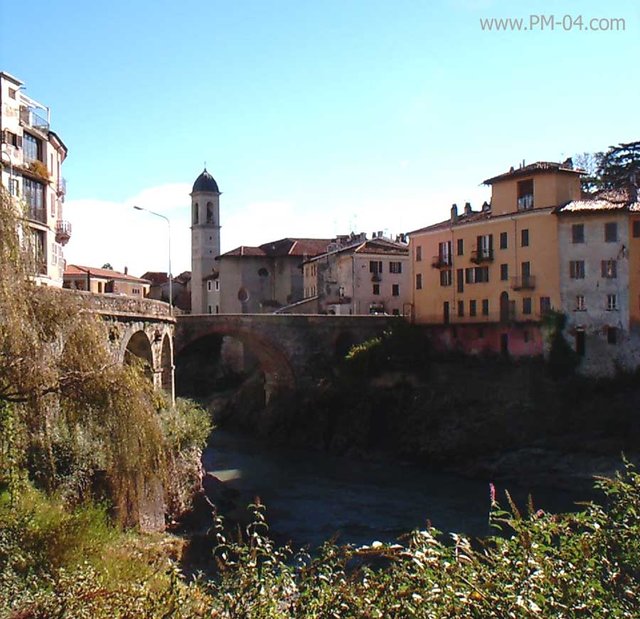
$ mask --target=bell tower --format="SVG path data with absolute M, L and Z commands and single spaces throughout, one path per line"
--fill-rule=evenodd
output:
M 215 259 L 220 253 L 220 232 L 219 203 L 220 192 L 216 181 L 205 168 L 194 183 L 191 194 L 191 243 L 192 265 L 191 294 L 191 310 L 193 314 L 216 313 L 216 307 L 219 303 L 219 285 L 214 278 L 216 267 Z

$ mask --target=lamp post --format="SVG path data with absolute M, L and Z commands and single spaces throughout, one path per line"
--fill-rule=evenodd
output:
M 168 267 L 169 271 L 168 275 L 169 281 L 169 295 L 170 315 L 173 316 L 173 295 L 172 278 L 171 255 L 171 226 L 169 218 L 159 213 L 136 205 L 132 207 L 139 211 L 143 211 L 163 219 L 167 222 L 168 230 Z M 173 355 L 173 346 L 170 346 L 170 360 L 171 382 L 171 401 L 173 406 L 175 406 L 175 369 Z

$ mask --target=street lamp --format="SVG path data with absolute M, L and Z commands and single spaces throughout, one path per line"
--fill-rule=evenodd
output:
M 169 293 L 170 315 L 173 315 L 173 292 L 172 283 L 171 260 L 171 227 L 169 218 L 164 215 L 136 205 L 132 206 L 135 210 L 144 211 L 161 218 L 167 222 L 168 228 L 168 266 L 169 272 L 168 276 L 169 280 Z
M 171 226 L 169 218 L 164 215 L 136 205 L 132 206 L 135 210 L 144 211 L 161 218 L 167 222 L 168 228 L 168 267 L 169 271 L 168 275 L 169 281 L 169 295 L 170 315 L 173 316 L 173 295 L 172 278 L 171 255 Z M 171 382 L 171 401 L 173 406 L 175 406 L 175 368 L 173 356 L 173 346 L 170 346 L 170 360 Z

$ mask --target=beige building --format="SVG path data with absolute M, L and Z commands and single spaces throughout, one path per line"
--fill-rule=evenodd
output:
M 369 240 L 362 234 L 338 237 L 330 244 L 325 252 L 304 262 L 304 280 L 305 312 L 337 314 L 383 314 L 400 315 L 409 314 L 412 296 L 411 283 L 411 261 L 407 244 L 378 236 Z
M 326 239 L 313 239 L 285 238 L 255 247 L 241 246 L 218 257 L 218 275 L 207 279 L 207 285 L 212 289 L 206 291 L 211 295 L 210 313 L 271 313 L 303 299 L 303 284 L 302 263 L 306 260 L 325 252 L 330 240 Z
M 72 226 L 63 218 L 63 203 L 66 190 L 66 182 L 62 175 L 61 167 L 67 155 L 67 148 L 60 138 L 50 127 L 50 109 L 23 93 L 24 83 L 5 72 L 0 72 L 0 100 L 1 172 L 2 185 L 8 190 L 24 216 L 35 259 L 36 281 L 43 285 L 62 286 L 64 269 L 63 246 L 69 241 Z
M 141 298 L 148 297 L 151 284 L 149 280 L 132 276 L 127 273 L 121 273 L 113 270 L 76 265 L 68 265 L 64 272 L 64 288 L 88 291 L 99 294 L 111 293 Z

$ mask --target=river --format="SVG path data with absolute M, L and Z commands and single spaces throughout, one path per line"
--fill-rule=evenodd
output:
M 203 464 L 206 469 L 239 493 L 236 503 L 247 506 L 257 495 L 267 507 L 267 516 L 273 538 L 280 543 L 291 541 L 295 547 L 304 546 L 315 548 L 335 535 L 339 543 L 368 544 L 376 540 L 390 542 L 414 528 L 424 528 L 428 518 L 432 525 L 445 532 L 459 532 L 480 536 L 492 532 L 488 525 L 489 495 L 489 480 L 470 480 L 454 475 L 430 471 L 420 466 L 389 462 L 373 462 L 349 459 L 307 450 L 269 446 L 257 439 L 223 430 L 215 430 L 210 445 L 203 454 Z M 583 496 L 572 496 L 569 491 L 532 489 L 535 506 L 553 512 L 575 509 L 574 501 L 588 498 Z M 523 510 L 529 488 L 510 486 L 509 490 Z M 498 486 L 498 498 L 505 498 Z

